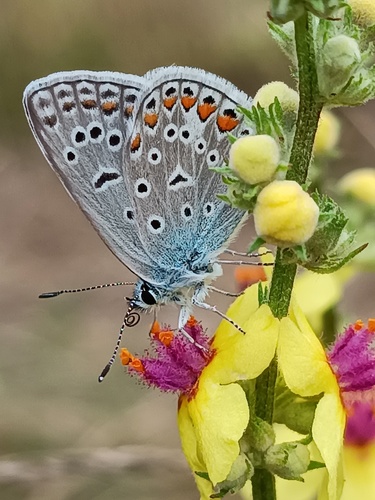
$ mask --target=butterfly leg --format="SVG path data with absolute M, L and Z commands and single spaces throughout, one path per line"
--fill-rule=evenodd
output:
M 245 334 L 246 332 L 235 322 L 230 318 L 216 308 L 216 306 L 212 306 L 206 303 L 204 303 L 197 301 L 193 298 L 192 301 L 193 305 L 194 305 L 203 309 L 212 311 L 213 312 L 219 315 L 219 316 L 227 321 L 242 333 Z
M 272 251 L 268 250 L 264 251 L 266 252 L 258 253 L 249 253 L 251 254 L 244 252 L 239 252 L 229 249 L 227 249 L 223 252 L 233 256 L 252 257 L 261 257 L 268 254 L 272 254 Z
M 243 294 L 243 292 L 235 293 L 228 292 L 224 290 L 219 289 L 213 286 L 208 286 L 208 289 L 214 292 L 216 292 L 222 294 L 226 296 L 235 297 L 237 297 Z
M 204 352 L 208 352 L 208 350 L 193 339 L 193 337 L 186 331 L 185 326 L 191 314 L 190 308 L 186 307 L 187 306 L 182 306 L 180 310 L 178 325 L 179 330 L 191 343 Z
M 241 265 L 261 266 L 273 266 L 274 264 L 273 262 L 271 263 L 254 262 L 242 261 L 226 260 L 218 259 L 213 262 L 220 264 L 220 265 L 224 264 Z

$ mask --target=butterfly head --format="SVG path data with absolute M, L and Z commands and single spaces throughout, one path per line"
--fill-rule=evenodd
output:
M 160 302 L 160 293 L 156 287 L 140 279 L 135 286 L 133 297 L 129 300 L 133 307 L 142 309 L 146 309 L 150 308 L 154 306 Z

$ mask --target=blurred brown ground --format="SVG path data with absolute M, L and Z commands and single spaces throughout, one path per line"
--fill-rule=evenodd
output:
M 0 202 L 1 258 L 0 441 L 0 498 L 33 500 L 184 499 L 198 498 L 192 479 L 181 455 L 176 424 L 176 397 L 145 389 L 124 373 L 118 362 L 102 385 L 97 384 L 97 376 L 109 357 L 125 310 L 124 289 L 113 289 L 43 301 L 37 299 L 39 292 L 130 279 L 131 275 L 111 254 L 70 199 L 38 150 L 24 118 L 21 103 L 23 89 L 32 80 L 55 71 L 77 69 L 110 70 L 141 74 L 154 67 L 173 64 L 196 66 L 222 75 L 253 96 L 260 85 L 274 79 L 291 82 L 286 59 L 268 36 L 265 17 L 267 2 L 260 0 L 211 0 L 186 2 L 167 0 L 106 0 L 67 0 L 63 2 L 46 0 L 2 0 L 0 20 Z M 374 105 L 340 112 L 344 127 L 343 148 L 344 157 L 334 162 L 332 175 L 337 177 L 352 167 L 373 165 L 375 128 L 373 119 Z M 349 287 L 344 301 L 353 315 L 371 316 L 373 277 L 364 276 Z M 145 316 L 139 326 L 126 332 L 123 344 L 138 353 L 146 344 L 150 318 Z M 197 311 L 197 316 L 211 332 L 218 323 L 216 318 Z M 229 269 L 221 280 L 221 286 L 234 290 L 233 270 Z M 169 309 L 162 312 L 161 319 L 174 324 L 178 311 Z M 216 296 L 210 299 L 225 310 L 229 302 Z M 236 246 L 245 249 L 250 235 L 242 235 Z

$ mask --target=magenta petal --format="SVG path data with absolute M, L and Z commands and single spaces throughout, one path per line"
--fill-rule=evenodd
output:
M 353 326 L 349 326 L 344 333 L 340 335 L 328 353 L 328 358 L 332 368 L 338 380 L 341 390 L 346 391 L 367 390 L 375 385 L 375 370 L 374 333 L 365 328 L 358 331 L 353 328 Z
M 364 445 L 372 441 L 375 437 L 375 415 L 372 406 L 367 402 L 355 402 L 352 408 L 353 413 L 348 417 L 345 435 L 345 440 L 346 444 L 355 445 Z
M 203 369 L 211 359 L 210 352 L 209 338 L 204 333 L 201 325 L 190 321 L 185 327 L 185 329 L 192 339 L 204 349 L 200 348 L 180 332 L 174 336 L 170 344 L 166 346 L 156 338 L 152 339 L 151 343 L 154 353 L 154 357 L 147 353 L 140 359 L 144 369 L 142 373 L 129 366 L 129 372 L 141 378 L 147 385 L 155 387 L 163 391 L 169 391 L 181 393 L 187 393 L 193 389 Z

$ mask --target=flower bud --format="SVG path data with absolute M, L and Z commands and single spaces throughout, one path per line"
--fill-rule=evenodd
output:
M 354 22 L 363 27 L 371 26 L 375 24 L 375 4 L 374 0 L 349 0 L 349 5 L 351 6 L 353 17 Z
M 327 110 L 323 110 L 320 117 L 316 134 L 314 145 L 314 153 L 318 155 L 329 155 L 336 147 L 340 137 L 340 123 L 336 116 L 331 112 Z
M 285 112 L 297 112 L 299 104 L 299 96 L 297 92 L 282 82 L 275 81 L 264 85 L 259 89 L 255 96 L 253 101 L 253 105 L 257 105 L 258 103 L 264 108 L 268 108 L 274 101 L 276 96 L 279 101 L 282 108 Z
M 240 138 L 231 146 L 229 158 L 229 165 L 243 181 L 249 184 L 256 184 L 262 182 L 269 181 L 274 174 L 278 166 L 280 159 L 280 151 L 277 143 L 270 135 L 257 135 L 255 136 L 249 136 Z
M 367 204 L 375 208 L 375 168 L 363 168 L 361 169 L 357 169 L 345 175 L 339 183 L 339 188 L 342 193 L 350 195 Z
M 321 92 L 328 98 L 334 93 L 339 92 L 356 70 L 361 60 L 361 53 L 357 41 L 350 37 L 341 34 L 329 39 L 323 48 L 322 57 L 322 62 L 319 73 L 319 83 Z
M 258 197 L 254 210 L 254 218 L 257 235 L 269 243 L 277 245 L 281 247 L 287 247 L 304 244 L 313 234 L 317 225 L 319 214 L 319 208 L 313 199 L 302 188 L 296 181 L 273 181 L 262 190 Z
M 282 478 L 291 480 L 293 479 L 302 481 L 301 475 L 307 471 L 310 461 L 310 454 L 307 446 L 297 442 L 290 442 L 288 443 L 284 443 L 272 446 L 268 449 L 265 455 L 265 464 L 268 469 Z

